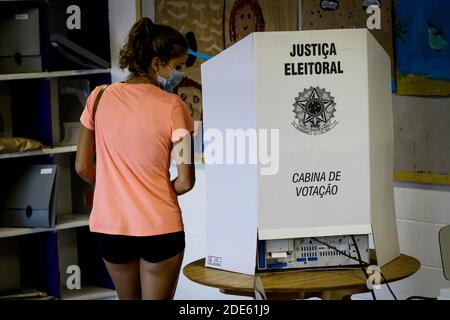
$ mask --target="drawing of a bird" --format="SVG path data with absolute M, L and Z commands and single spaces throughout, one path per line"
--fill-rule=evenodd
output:
M 428 23 L 428 32 L 429 44 L 432 49 L 439 52 L 443 50 L 448 44 L 443 35 L 442 34 L 441 30 L 437 29 L 432 23 Z

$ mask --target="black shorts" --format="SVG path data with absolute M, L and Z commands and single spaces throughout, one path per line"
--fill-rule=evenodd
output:
M 164 261 L 177 255 L 184 251 L 185 247 L 185 235 L 184 230 L 180 232 L 146 237 L 137 237 L 118 235 L 96 234 L 99 242 L 100 251 L 102 258 L 108 262 L 115 264 L 125 264 L 137 260 L 143 259 L 148 262 L 153 263 Z

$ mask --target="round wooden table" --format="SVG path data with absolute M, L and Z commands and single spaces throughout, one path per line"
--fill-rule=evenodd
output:
M 354 294 L 370 292 L 367 286 L 367 280 L 361 268 L 348 268 L 344 269 L 315 269 L 282 271 L 260 272 L 255 273 L 261 278 L 268 299 L 272 300 L 285 299 L 304 299 L 312 297 L 318 297 L 325 300 L 333 300 L 348 299 Z M 224 294 L 254 297 L 254 276 L 242 274 L 205 267 L 205 259 L 200 259 L 185 266 L 183 272 L 186 277 L 194 282 L 211 287 L 217 288 Z M 414 258 L 406 255 L 402 255 L 380 269 L 388 283 L 409 277 L 418 271 L 420 267 L 420 262 Z M 374 252 L 371 252 L 371 262 L 376 265 Z

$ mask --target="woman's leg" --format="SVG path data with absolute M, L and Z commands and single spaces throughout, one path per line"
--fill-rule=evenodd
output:
M 151 263 L 141 259 L 140 264 L 140 277 L 142 292 L 142 300 L 172 300 L 174 296 L 184 255 L 184 251 L 179 254 L 162 262 L 155 263 Z
M 108 271 L 113 281 L 114 285 L 116 289 L 119 300 L 141 300 L 140 268 L 139 259 L 125 264 L 116 264 L 110 263 L 104 260 Z

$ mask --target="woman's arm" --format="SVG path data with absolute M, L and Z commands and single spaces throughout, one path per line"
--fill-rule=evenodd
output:
M 192 190 L 195 184 L 195 174 L 194 153 L 193 140 L 192 135 L 188 135 L 180 141 L 174 145 L 174 149 L 173 156 L 177 166 L 178 177 L 172 181 L 172 185 L 175 191 L 178 196 L 185 194 Z
M 75 167 L 76 171 L 80 177 L 91 185 L 95 185 L 96 175 L 95 167 L 93 162 L 95 153 L 95 132 L 90 130 L 86 128 L 82 124 L 80 131 L 78 141 L 78 146 L 77 150 Z

